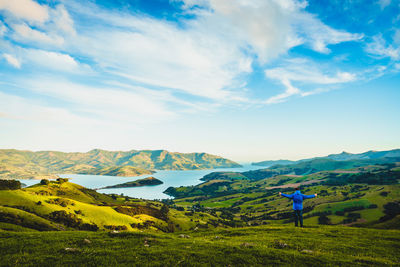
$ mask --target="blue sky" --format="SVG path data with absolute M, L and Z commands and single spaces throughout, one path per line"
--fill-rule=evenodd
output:
M 400 87 L 400 0 L 361 1 L 353 0 L 334 1 L 258 0 L 127 0 L 110 1 L 0 0 L 0 148 L 40 150 L 85 151 L 95 148 L 114 150 L 145 149 L 165 149 L 182 152 L 208 152 L 243 162 L 283 158 L 296 159 L 335 153 L 400 148 Z

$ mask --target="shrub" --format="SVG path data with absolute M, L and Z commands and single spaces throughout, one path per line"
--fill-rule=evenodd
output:
M 323 225 L 327 225 L 332 223 L 331 222 L 329 218 L 325 215 L 320 215 L 318 218 L 318 223 Z
M 0 190 L 14 190 L 21 189 L 21 182 L 16 180 L 6 180 L 0 179 Z
M 389 192 L 384 191 L 380 193 L 381 196 L 386 197 L 387 196 Z
M 365 207 L 363 206 L 352 206 L 354 207 L 350 207 L 344 208 L 344 212 L 349 212 L 361 210 L 365 209 Z
M 48 185 L 50 183 L 49 180 L 45 179 L 42 179 L 40 182 L 41 185 Z
M 344 216 L 345 214 L 345 212 L 343 211 L 337 211 L 336 210 L 335 215 L 340 216 Z
M 380 221 L 384 221 L 389 220 L 393 218 L 399 214 L 400 214 L 400 202 L 388 202 L 383 206 L 384 208 L 384 213 L 387 214 L 380 218 Z
M 368 208 L 371 209 L 377 208 L 379 207 L 375 204 L 371 204 L 371 206 L 370 204 Z
M 126 230 L 128 229 L 127 226 L 123 225 L 117 225 L 119 226 L 113 225 L 104 225 L 104 228 L 111 230 L 118 230 L 116 231 Z
M 55 211 L 51 213 L 48 215 L 49 219 L 53 220 L 53 221 L 61 223 L 69 227 L 75 228 L 81 230 L 96 231 L 100 228 L 95 224 L 82 223 L 82 219 L 78 218 L 75 214 L 69 213 L 63 210 L 60 211 Z
M 69 179 L 67 178 L 58 178 L 57 181 L 61 184 L 67 182 L 68 182 Z

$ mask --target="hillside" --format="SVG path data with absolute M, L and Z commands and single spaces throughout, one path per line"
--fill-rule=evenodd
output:
M 0 152 L 0 178 L 7 179 L 33 179 L 56 178 L 56 174 L 95 174 L 114 175 L 131 176 L 145 174 L 150 174 L 150 170 L 184 170 L 201 169 L 222 168 L 239 167 L 240 165 L 227 159 L 217 156 L 204 153 L 183 153 L 169 152 L 165 150 L 152 150 L 110 151 L 96 149 L 85 153 L 68 153 L 53 151 L 41 151 L 37 152 L 8 149 L 2 149 Z M 139 169 L 127 168 L 124 166 L 131 166 Z
M 0 232 L 0 266 L 87 266 L 89 262 L 91 266 L 279 266 L 397 266 L 400 260 L 398 245 L 400 241 L 400 230 L 385 230 L 367 229 L 336 226 L 323 226 L 298 229 L 288 226 L 271 225 L 267 226 L 194 231 L 176 234 L 141 232 L 132 233 L 80 232 Z
M 238 173 L 213 173 L 205 176 L 205 182 L 195 186 L 169 188 L 164 192 L 175 197 L 174 203 L 178 206 L 201 211 L 208 210 L 224 218 L 230 218 L 232 225 L 236 226 L 268 224 L 272 222 L 277 223 L 288 223 L 293 220 L 290 200 L 278 196 L 278 192 L 293 192 L 294 187 L 301 185 L 303 194 L 312 194 L 317 193 L 320 197 L 305 201 L 304 211 L 305 223 L 310 225 L 323 224 L 354 224 L 370 227 L 385 227 L 400 228 L 400 163 L 365 166 L 344 170 L 339 169 L 319 172 L 304 175 L 286 174 L 273 175 L 263 178 L 259 176 L 249 177 L 250 172 Z
M 77 172 L 77 174 L 85 174 L 98 175 L 119 176 L 123 176 L 128 177 L 144 175 L 149 174 L 153 174 L 156 172 L 154 171 L 148 170 L 136 167 L 128 166 L 119 166 L 115 167 L 112 167 L 96 168 L 85 171 L 83 173 Z
M 147 229 L 166 232 L 186 230 L 202 227 L 212 221 L 218 221 L 215 216 L 205 213 L 187 213 L 171 208 L 160 202 L 154 201 L 141 200 L 123 196 L 99 194 L 95 191 L 69 182 L 61 178 L 56 181 L 45 181 L 27 188 L 10 190 L 0 190 L 0 229 L 15 229 L 47 231 L 52 230 L 58 231 L 71 230 L 89 230 L 93 231 L 110 229 L 135 231 Z
M 128 182 L 120 184 L 108 186 L 101 188 L 101 189 L 120 188 L 134 187 L 147 186 L 163 184 L 163 182 L 158 179 L 154 177 L 148 177 L 146 178 L 140 179 L 133 181 Z
M 400 149 L 392 149 L 394 150 L 380 151 L 368 151 L 363 153 L 355 154 L 344 152 L 337 154 L 331 154 L 325 157 L 317 157 L 308 159 L 304 159 L 296 161 L 286 160 L 269 160 L 258 162 L 252 163 L 252 165 L 261 166 L 285 165 L 295 164 L 307 161 L 311 161 L 317 159 L 326 159 L 338 161 L 359 160 L 370 160 L 388 158 L 400 158 Z
M 339 170 L 346 170 L 358 167 L 380 164 L 390 164 L 400 162 L 400 157 L 385 157 L 387 158 L 367 159 L 359 159 L 355 160 L 339 161 L 325 158 L 321 158 L 295 163 L 288 165 L 274 165 L 267 168 L 243 172 L 240 173 L 236 172 L 213 172 L 203 177 L 202 180 L 219 179 L 225 176 L 229 176 L 236 177 L 236 179 L 240 179 L 259 180 L 279 175 L 306 175 L 322 171 Z

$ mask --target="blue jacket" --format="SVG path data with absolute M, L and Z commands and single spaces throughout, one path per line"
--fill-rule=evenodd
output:
M 294 193 L 289 195 L 287 194 L 282 193 L 281 195 L 288 198 L 293 199 L 293 210 L 301 210 L 303 209 L 303 205 L 302 204 L 304 199 L 314 198 L 316 196 L 314 195 L 306 195 L 302 194 L 299 190 Z

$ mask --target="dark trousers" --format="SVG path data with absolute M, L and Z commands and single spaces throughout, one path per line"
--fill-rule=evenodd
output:
M 295 224 L 296 228 L 298 225 L 299 220 L 300 222 L 300 226 L 303 227 L 303 219 L 302 210 L 294 210 L 294 214 Z

